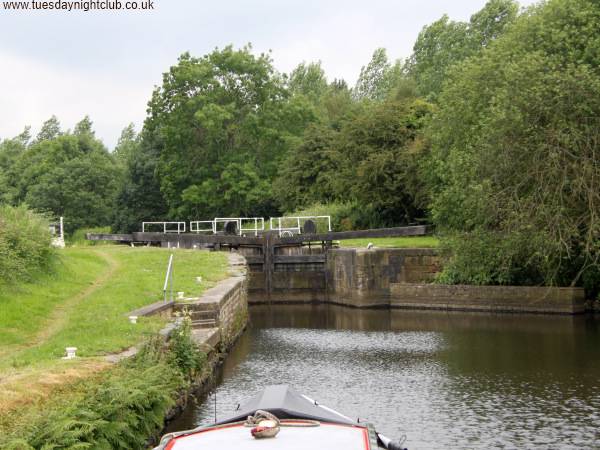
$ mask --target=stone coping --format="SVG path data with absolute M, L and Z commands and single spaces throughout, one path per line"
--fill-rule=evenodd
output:
M 160 301 L 137 309 L 130 312 L 125 315 L 128 316 L 136 316 L 140 317 L 145 316 L 150 316 L 164 311 L 173 308 L 176 302 L 172 301 L 164 302 L 165 301 Z

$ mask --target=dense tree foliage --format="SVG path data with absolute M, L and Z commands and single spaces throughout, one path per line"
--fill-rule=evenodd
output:
M 452 282 L 518 284 L 540 283 L 565 285 L 582 283 L 597 289 L 600 282 L 598 267 L 600 256 L 600 152 L 600 6 L 591 0 L 553 0 L 535 7 L 522 14 L 510 29 L 476 58 L 472 58 L 453 71 L 439 102 L 439 110 L 431 127 L 434 196 L 432 206 L 433 220 L 452 237 L 448 242 L 453 257 L 446 271 L 446 280 Z
M 67 233 L 81 227 L 103 225 L 111 223 L 116 192 L 121 182 L 121 170 L 100 140 L 95 138 L 90 119 L 86 117 L 76 125 L 73 132 L 61 132 L 58 120 L 54 116 L 44 124 L 34 143 L 29 144 L 28 132 L 0 144 L 0 197 L 4 203 L 15 204 L 25 203 L 34 209 L 54 217 L 62 216 L 66 218 L 65 226 Z
M 167 204 L 160 189 L 160 185 L 157 176 L 157 167 L 160 154 L 161 142 L 156 132 L 146 129 L 139 136 L 127 143 L 127 158 L 121 158 L 118 152 L 117 157 L 125 166 L 125 178 L 117 195 L 114 218 L 112 226 L 115 231 L 126 232 L 139 231 L 142 221 L 152 221 L 169 220 Z
M 400 100 L 391 99 L 380 103 L 369 103 L 345 118 L 338 130 L 332 127 L 323 125 L 313 126 L 307 130 L 303 143 L 284 161 L 276 185 L 283 209 L 288 210 L 307 207 L 314 203 L 349 202 L 360 205 L 351 217 L 356 226 L 376 226 L 408 223 L 424 216 L 423 187 L 418 175 L 418 166 L 428 148 L 421 135 L 424 125 L 432 110 L 432 106 L 421 100 L 410 98 Z
M 61 133 L 60 122 L 56 116 L 53 116 L 45 122 L 44 122 L 36 138 L 36 142 L 48 141 L 57 138 Z
M 269 55 L 254 56 L 248 47 L 238 50 L 228 47 L 199 58 L 184 54 L 177 65 L 164 75 L 163 85 L 155 91 L 149 106 L 149 115 L 145 127 L 160 143 L 157 171 L 157 177 L 171 217 L 209 217 L 225 213 L 234 216 L 269 214 L 274 211 L 274 197 L 269 182 L 277 172 L 278 164 L 291 147 L 298 142 L 307 123 L 315 120 L 314 110 L 304 96 L 290 96 L 285 87 L 283 78 L 274 70 Z

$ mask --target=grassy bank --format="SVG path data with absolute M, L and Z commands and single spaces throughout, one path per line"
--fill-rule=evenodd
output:
M 181 394 L 195 378 L 208 369 L 205 355 L 192 347 L 188 325 L 177 332 L 168 346 L 164 345 L 162 339 L 154 338 L 147 340 L 137 355 L 105 370 L 92 373 L 84 380 L 80 380 L 58 388 L 52 397 L 0 415 L 0 448 L 14 450 L 55 449 L 61 448 L 126 449 L 146 449 L 148 439 L 156 434 L 163 426 L 165 416 L 176 403 Z M 191 361 L 194 365 L 185 365 L 180 361 Z
M 3 310 L 0 321 L 0 415 L 12 408 L 48 397 L 63 383 L 81 379 L 107 366 L 101 355 L 118 352 L 142 341 L 162 327 L 165 320 L 158 318 L 141 318 L 137 325 L 130 324 L 125 316 L 127 312 L 161 299 L 164 276 L 169 255 L 172 251 L 155 248 L 133 248 L 118 246 L 69 248 L 60 253 L 61 262 L 55 272 L 30 283 L 2 287 L 0 300 Z M 224 254 L 184 250 L 176 250 L 174 260 L 174 288 L 196 296 L 226 275 L 227 262 Z M 66 346 L 76 346 L 79 359 L 72 361 L 61 361 Z M 199 285 L 195 279 L 202 275 L 203 281 Z
M 433 236 L 415 236 L 413 237 L 403 237 L 381 238 L 353 239 L 340 241 L 340 247 L 348 247 L 365 248 L 370 243 L 377 247 L 388 248 L 437 248 L 439 245 L 439 240 Z

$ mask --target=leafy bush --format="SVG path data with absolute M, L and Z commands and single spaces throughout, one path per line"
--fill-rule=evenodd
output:
M 32 278 L 37 271 L 49 269 L 52 263 L 54 252 L 51 246 L 51 237 L 48 220 L 44 216 L 34 213 L 24 206 L 14 207 L 6 205 L 0 207 L 0 283 L 11 283 L 19 280 Z
M 274 184 L 282 210 L 288 211 L 319 203 L 329 205 L 333 203 L 358 204 L 346 218 L 351 218 L 350 227 L 355 228 L 390 226 L 411 223 L 424 217 L 424 209 L 428 192 L 420 173 L 420 164 L 429 152 L 429 144 L 421 134 L 434 109 L 432 105 L 419 99 L 402 98 L 367 104 L 345 119 L 339 127 L 314 126 L 307 128 L 302 143 L 294 152 L 290 152 L 281 164 L 278 177 Z
M 179 326 L 173 333 L 169 342 L 170 356 L 172 359 L 172 364 L 179 369 L 184 376 L 189 379 L 193 379 L 202 368 L 206 360 L 206 355 L 197 348 L 192 339 L 192 327 L 190 315 L 185 311 L 183 315 L 182 320 Z
M 475 231 L 468 233 L 458 233 L 442 237 L 442 253 L 447 259 L 444 265 L 444 270 L 437 276 L 436 281 L 443 284 L 507 285 L 531 285 L 542 284 L 544 280 L 543 270 L 544 264 L 544 248 L 547 242 L 538 235 L 530 233 L 500 233 L 480 231 Z

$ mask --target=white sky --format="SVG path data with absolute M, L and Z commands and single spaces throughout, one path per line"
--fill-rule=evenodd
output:
M 453 20 L 466 20 L 485 4 L 485 0 L 319 0 L 222 0 L 217 2 L 204 0 L 154 0 L 154 11 L 101 11 L 77 12 L 5 11 L 0 0 L 0 138 L 11 137 L 21 132 L 25 125 L 31 125 L 34 136 L 43 121 L 55 113 L 64 129 L 70 128 L 86 114 L 91 117 L 97 134 L 110 149 L 114 146 L 122 129 L 132 121 L 139 131 L 146 114 L 146 106 L 154 86 L 160 84 L 162 76 L 184 51 L 200 57 L 215 48 L 231 44 L 238 47 L 250 42 L 257 53 L 270 50 L 278 71 L 289 72 L 301 61 L 321 61 L 329 79 L 343 78 L 353 85 L 362 66 L 368 62 L 375 47 L 385 47 L 391 59 L 407 57 L 421 28 L 447 13 Z M 520 0 L 522 6 L 533 4 L 534 0 Z

